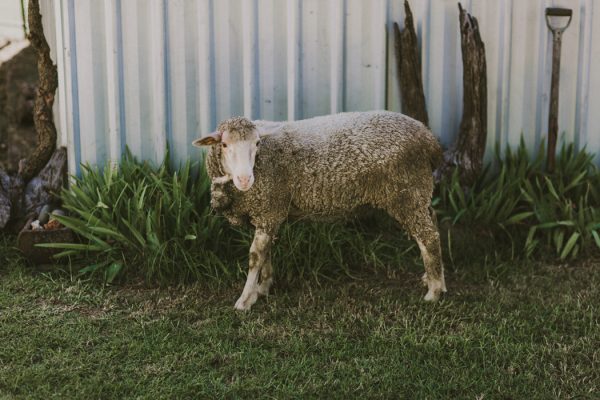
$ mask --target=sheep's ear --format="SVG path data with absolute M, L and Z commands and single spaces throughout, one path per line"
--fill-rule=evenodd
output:
M 221 142 L 222 137 L 221 133 L 217 131 L 218 132 L 213 132 L 207 135 L 193 141 L 192 144 L 193 146 L 198 147 L 207 146 L 217 144 Z
M 282 122 L 268 121 L 255 121 L 257 131 L 260 138 L 267 136 L 273 135 L 281 132 L 283 124 Z
M 274 135 L 282 132 L 285 122 L 279 121 L 265 121 L 260 120 L 256 121 L 252 121 L 256 127 L 256 129 L 259 138 Z

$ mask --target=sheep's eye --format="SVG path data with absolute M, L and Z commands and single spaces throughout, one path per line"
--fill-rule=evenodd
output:
M 256 141 L 256 146 L 259 147 L 260 145 L 260 141 L 258 141 L 257 143 Z
M 227 148 L 227 144 L 226 143 L 222 143 L 222 147 L 225 148 Z

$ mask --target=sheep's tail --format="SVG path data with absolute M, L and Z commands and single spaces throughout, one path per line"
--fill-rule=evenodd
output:
M 429 145 L 430 153 L 429 151 L 430 157 L 430 161 L 433 171 L 437 170 L 443 164 L 444 160 L 444 156 L 443 149 L 438 139 L 428 130 L 428 136 L 430 144 Z

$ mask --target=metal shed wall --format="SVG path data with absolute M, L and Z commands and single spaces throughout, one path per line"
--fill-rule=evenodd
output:
M 23 22 L 21 11 L 21 5 L 20 0 L 0 0 L 0 39 L 24 39 L 24 33 L 22 26 Z
M 393 21 L 403 22 L 403 0 L 43 0 L 59 67 L 58 125 L 63 143 L 68 146 L 72 173 L 76 173 L 80 162 L 101 163 L 119 158 L 126 145 L 142 159 L 161 160 L 168 143 L 177 161 L 200 155 L 189 143 L 201 133 L 213 130 L 219 121 L 234 115 L 273 120 L 298 119 L 341 111 L 380 109 L 400 110 L 391 27 Z M 550 81 L 551 37 L 543 20 L 545 6 L 573 7 L 573 22 L 564 35 L 561 74 L 559 129 L 569 139 L 598 153 L 600 144 L 600 2 L 593 0 L 462 0 L 466 9 L 478 18 L 486 48 L 488 71 L 488 146 L 518 143 L 522 133 L 530 146 L 537 145 L 546 132 Z M 462 66 L 456 0 L 411 0 L 421 44 L 425 90 L 431 127 L 445 145 L 453 142 L 462 116 Z

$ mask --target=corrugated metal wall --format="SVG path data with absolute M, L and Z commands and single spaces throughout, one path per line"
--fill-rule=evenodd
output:
M 96 163 L 119 158 L 126 144 L 141 158 L 160 160 L 168 143 L 177 159 L 198 158 L 198 152 L 189 145 L 193 138 L 214 128 L 219 121 L 234 115 L 273 120 L 298 119 L 341 111 L 380 109 L 400 110 L 390 23 L 404 20 L 402 0 L 44 0 L 54 23 L 60 80 L 58 114 L 62 141 L 68 144 L 72 173 L 80 161 Z M 556 5 L 574 8 L 573 22 L 564 35 L 561 80 L 559 125 L 568 138 L 599 152 L 600 146 L 600 2 L 593 0 L 463 0 L 463 5 L 479 19 L 487 54 L 489 143 L 517 144 L 522 133 L 531 146 L 545 136 L 550 82 L 551 38 L 544 21 L 544 7 Z M 432 130 L 448 145 L 456 135 L 462 112 L 462 66 L 456 0 L 411 0 L 422 49 L 425 89 Z
M 20 0 L 0 0 L 0 39 L 24 39 L 24 34 L 22 25 L 23 23 Z

